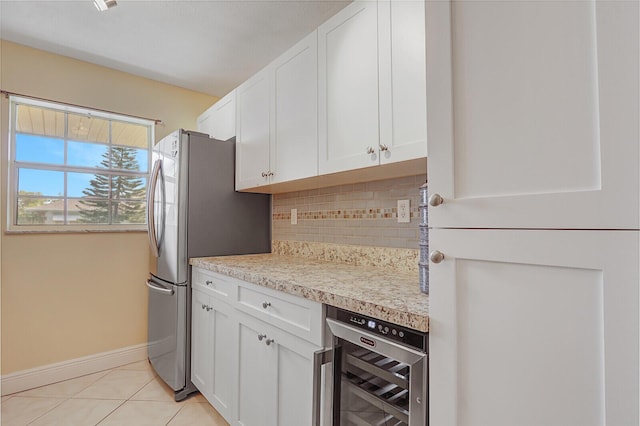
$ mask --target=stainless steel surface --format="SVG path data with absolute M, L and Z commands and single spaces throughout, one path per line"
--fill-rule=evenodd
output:
M 444 199 L 438 194 L 436 193 L 429 197 L 429 204 L 434 207 L 436 207 L 444 203 Z
M 173 295 L 175 291 L 171 288 L 169 288 L 153 283 L 149 280 L 147 280 L 146 283 L 147 287 L 151 290 L 162 294 L 169 295 Z
M 266 301 L 262 303 L 262 307 L 265 309 L 266 309 L 271 306 L 271 302 L 266 302 Z
M 186 367 L 186 354 L 185 349 L 187 342 L 187 335 L 181 330 L 186 330 L 187 324 L 187 288 L 183 286 L 176 286 L 166 282 L 152 275 L 149 280 L 155 286 L 171 289 L 172 294 L 168 294 L 157 291 L 148 291 L 149 302 L 148 313 L 149 317 L 148 340 L 148 352 L 149 360 L 157 373 L 174 391 L 179 391 L 187 386 Z
M 326 321 L 333 335 L 366 349 L 371 350 L 372 347 L 375 348 L 375 352 L 394 359 L 409 365 L 413 364 L 422 360 L 425 354 L 405 346 L 401 345 L 389 340 L 381 338 L 373 334 L 367 332 L 347 325 L 327 317 Z M 360 337 L 364 337 L 373 342 L 373 346 L 365 344 L 361 341 Z
M 312 406 L 312 426 L 320 426 L 321 418 L 320 400 L 322 380 L 322 366 L 333 361 L 333 349 L 323 349 L 315 352 L 313 362 L 313 383 Z
M 149 358 L 158 375 L 175 390 L 175 398 L 178 400 L 197 390 L 190 380 L 190 320 L 191 313 L 189 257 L 260 253 L 269 252 L 271 247 L 271 210 L 270 195 L 235 193 L 235 140 L 216 141 L 201 133 L 179 130 L 158 142 L 153 150 L 152 161 L 159 166 L 157 181 L 150 196 L 156 200 L 152 211 L 154 226 L 150 233 L 156 232 L 158 252 L 156 271 L 149 281 L 173 288 L 174 295 L 162 294 L 149 289 L 149 319 L 148 324 Z M 208 304 L 201 309 L 213 310 Z M 212 285 L 213 281 L 207 281 L 206 285 Z
M 432 262 L 436 264 L 440 263 L 444 260 L 445 256 L 443 253 L 437 250 L 435 250 L 430 253 L 429 258 Z
M 325 401 L 332 401 L 332 408 L 325 412 L 325 424 L 335 426 L 370 425 L 424 426 L 428 424 L 427 404 L 428 400 L 427 353 L 390 340 L 388 336 L 384 337 L 367 331 L 367 327 L 377 328 L 380 323 L 369 325 L 366 316 L 364 324 L 358 320 L 362 317 L 341 316 L 329 311 L 326 322 L 330 332 L 328 338 L 336 352 L 333 356 L 334 368 L 330 370 L 329 379 L 325 371 L 325 382 L 334 384 L 325 392 Z M 318 374 L 319 368 L 314 358 L 314 374 Z M 383 330 L 393 325 L 383 323 Z
M 154 164 L 150 179 L 150 183 L 148 188 L 146 200 L 147 204 L 147 217 L 148 237 L 153 256 L 157 258 L 159 255 L 158 242 L 155 217 L 155 197 L 159 176 L 161 169 L 161 160 L 157 160 Z

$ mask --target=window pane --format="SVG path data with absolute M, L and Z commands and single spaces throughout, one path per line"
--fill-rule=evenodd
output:
M 69 172 L 67 175 L 67 189 L 69 197 L 82 197 L 105 198 L 109 198 L 109 176 L 100 174 L 82 173 Z
M 64 195 L 64 172 L 56 171 L 20 168 L 18 172 L 18 195 L 60 196 Z
M 122 201 L 112 203 L 113 223 L 126 224 L 144 224 L 146 220 L 145 201 Z
M 148 153 L 144 150 L 125 147 L 112 147 L 111 156 L 112 169 L 116 169 L 137 171 L 146 172 L 147 170 L 147 158 Z
M 139 177 L 117 175 L 112 177 L 112 197 L 114 200 L 137 199 L 145 199 L 146 193 L 146 179 Z
M 109 121 L 105 119 L 93 117 L 88 115 L 68 114 L 68 138 L 76 140 L 99 142 L 108 143 L 109 139 Z
M 117 121 L 112 121 L 112 144 L 117 145 L 147 149 L 148 149 L 149 145 L 148 127 L 143 125 L 129 123 Z
M 56 220 L 60 220 L 61 212 L 63 213 L 62 207 L 63 199 L 34 198 L 28 197 L 18 197 L 17 204 L 17 224 L 24 225 L 54 224 Z
M 19 104 L 16 107 L 16 133 L 26 133 L 38 135 L 49 136 L 61 138 L 64 137 L 64 112 L 38 107 Z
M 99 199 L 82 198 L 78 200 L 69 200 L 69 208 L 70 220 L 73 213 L 73 224 L 109 224 L 109 200 Z
M 101 167 L 108 168 L 110 164 L 109 151 L 108 145 L 93 143 L 69 141 L 68 146 L 67 162 L 69 165 L 89 167 Z
M 16 133 L 16 160 L 18 161 L 57 164 L 64 164 L 64 140 L 54 138 Z

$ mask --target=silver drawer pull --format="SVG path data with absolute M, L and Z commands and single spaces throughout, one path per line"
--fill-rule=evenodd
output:
M 275 342 L 275 340 L 274 339 L 268 338 L 265 342 L 267 346 L 272 345 L 270 344 Z
M 271 306 L 271 302 L 266 302 L 265 300 L 262 304 L 262 306 L 265 310 L 266 309 Z
M 213 284 L 214 283 L 210 280 L 206 280 L 208 281 L 205 281 L 205 284 L 208 286 Z
M 265 334 L 258 334 L 258 340 L 261 341 L 268 336 Z

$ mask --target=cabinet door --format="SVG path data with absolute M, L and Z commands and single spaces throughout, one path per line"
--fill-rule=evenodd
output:
M 638 424 L 638 379 L 639 369 L 638 346 L 638 298 L 640 233 L 635 231 L 469 230 L 431 229 L 429 246 L 444 253 L 444 260 L 438 264 L 430 263 L 430 424 L 441 425 L 547 426 L 630 425 Z
M 274 367 L 276 363 L 275 353 L 272 348 L 266 345 L 266 339 L 271 337 L 268 332 L 269 326 L 265 323 L 247 318 L 245 315 L 241 315 L 238 327 L 238 344 L 237 395 L 238 395 L 235 424 L 239 426 L 277 426 L 276 420 L 276 399 L 275 390 L 277 374 Z
M 429 191 L 443 195 L 444 204 L 429 210 L 430 225 L 438 227 L 627 229 L 639 229 L 639 122 L 638 91 L 639 55 L 638 2 L 519 2 L 427 2 L 427 86 L 429 158 Z
M 318 175 L 317 88 L 317 32 L 314 31 L 277 59 L 273 64 L 274 84 L 272 103 L 271 125 L 272 137 L 270 163 L 271 170 L 274 174 L 271 179 L 272 183 L 288 181 Z
M 378 2 L 379 37 L 379 57 L 380 163 L 383 164 L 417 158 L 427 157 L 427 138 L 425 40 L 425 2 L 410 0 L 382 0 Z
M 270 69 L 266 68 L 247 81 L 236 89 L 236 127 L 237 131 L 236 138 L 236 189 L 243 189 L 267 184 L 269 180 L 269 161 L 270 125 L 269 110 L 270 106 L 269 95 L 269 77 Z
M 274 328 L 272 332 L 275 342 L 268 348 L 275 353 L 276 363 L 273 367 L 277 373 L 276 387 L 273 391 L 277 397 L 277 412 L 276 425 L 281 426 L 312 425 L 313 381 L 313 353 L 320 348 L 290 334 Z
M 216 132 L 215 125 L 215 104 L 209 108 L 205 111 L 197 118 L 196 123 L 196 127 L 197 131 L 207 134 L 213 137 Z
M 214 132 L 210 134 L 211 137 L 216 139 L 225 141 L 235 136 L 236 136 L 236 103 L 235 90 L 226 95 L 214 105 Z
M 191 348 L 191 380 L 201 393 L 209 400 L 212 395 L 213 366 L 211 358 L 212 350 L 212 340 L 210 314 L 211 307 L 210 296 L 201 291 L 193 287 L 192 296 L 192 325 Z
M 215 297 L 211 297 L 211 304 L 214 309 L 210 312 L 211 348 L 211 356 L 208 361 L 212 367 L 212 380 L 209 388 L 211 397 L 207 398 L 218 412 L 227 420 L 232 418 L 235 389 L 235 379 L 236 373 L 233 367 L 237 356 L 236 347 L 237 326 L 238 327 L 236 314 L 230 305 L 218 301 Z
M 377 146 L 379 142 L 378 119 L 378 67 L 377 30 L 377 5 L 375 1 L 357 1 L 346 7 L 323 24 L 318 29 L 318 51 L 319 159 L 319 173 L 323 174 L 375 165 L 379 163 Z

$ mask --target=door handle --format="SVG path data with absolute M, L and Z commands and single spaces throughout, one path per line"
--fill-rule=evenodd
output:
M 163 287 L 156 285 L 149 280 L 147 280 L 146 283 L 147 287 L 151 290 L 160 293 L 164 295 L 168 295 L 170 296 L 174 294 L 174 290 L 170 288 Z
M 333 361 L 333 349 L 323 349 L 314 352 L 313 367 L 313 385 L 312 420 L 312 426 L 320 426 L 320 397 L 322 381 L 321 380 L 321 366 Z
M 147 191 L 147 224 L 150 247 L 155 258 L 159 257 L 158 238 L 156 232 L 155 211 L 154 213 L 155 205 L 155 194 L 159 177 L 161 172 L 162 164 L 162 160 L 157 160 L 155 161 L 150 180 L 150 184 Z

